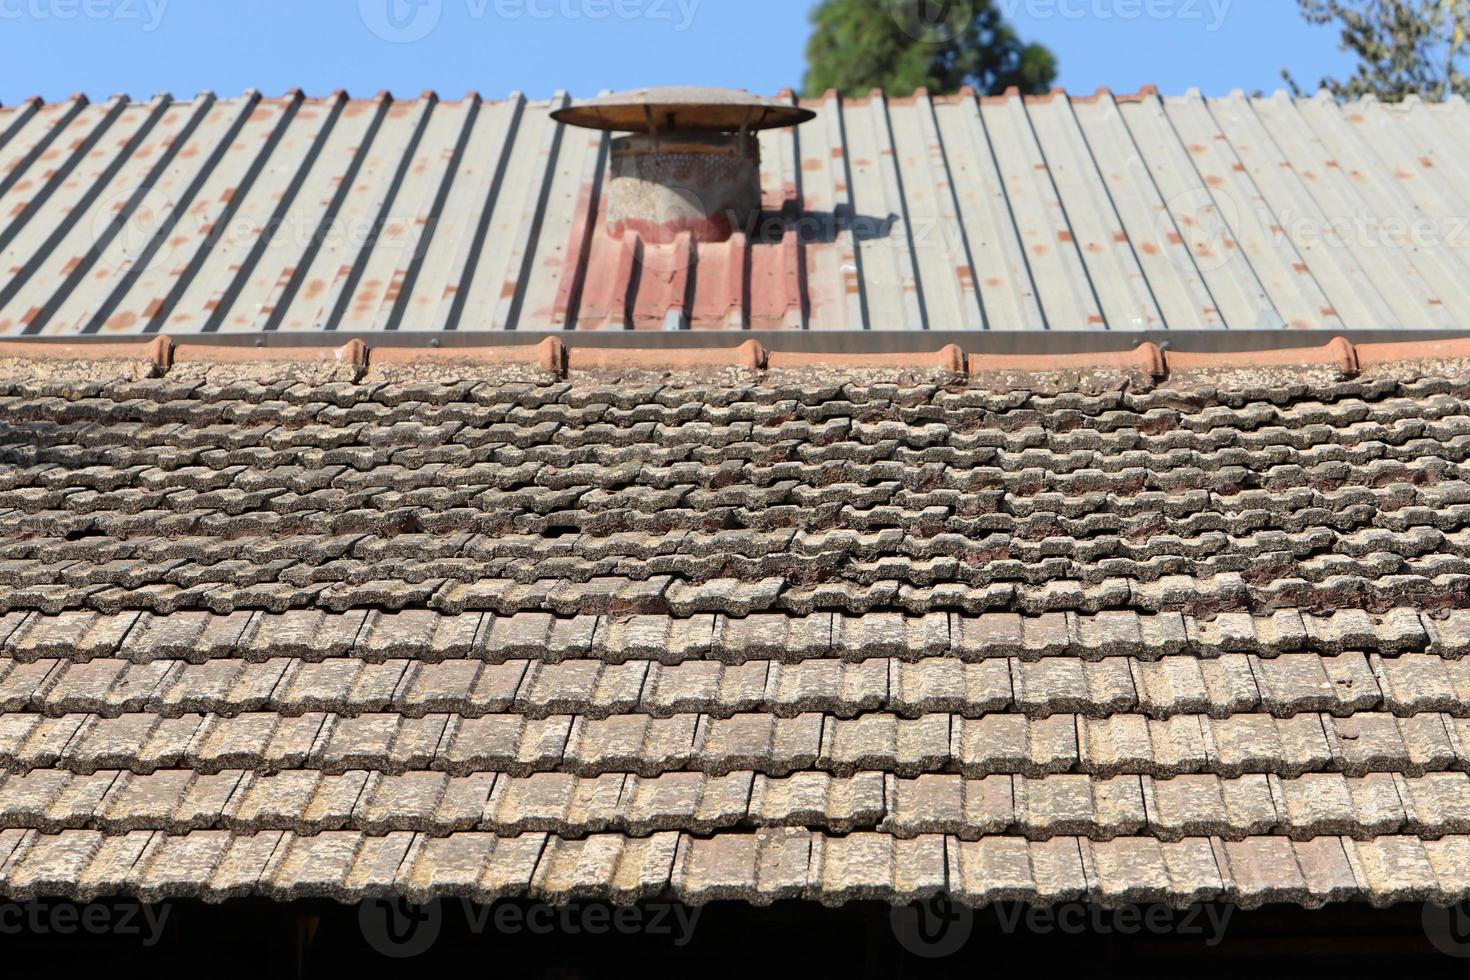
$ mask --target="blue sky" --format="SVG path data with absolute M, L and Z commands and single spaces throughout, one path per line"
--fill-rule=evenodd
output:
M 810 3 L 803 0 L 0 0 L 0 102 L 10 103 L 37 93 L 52 101 L 79 90 L 95 98 L 122 91 L 141 98 L 165 90 L 184 97 L 209 88 L 224 96 L 252 87 L 271 95 L 298 86 L 317 96 L 342 87 L 359 96 L 385 89 L 407 96 L 431 88 L 450 98 L 474 89 L 493 97 L 517 90 L 539 97 L 564 89 L 576 95 L 655 84 L 701 84 L 738 87 L 769 93 L 800 83 Z M 1289 66 L 1305 82 L 1349 67 L 1331 30 L 1305 25 L 1291 0 L 997 0 L 1027 38 L 1045 42 L 1059 55 L 1065 87 L 1084 94 L 1104 85 L 1126 92 L 1152 82 L 1168 93 L 1199 86 L 1207 93 L 1278 88 L 1280 67 Z

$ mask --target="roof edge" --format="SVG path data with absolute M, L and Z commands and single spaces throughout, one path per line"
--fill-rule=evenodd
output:
M 457 331 L 451 330 L 224 332 L 180 335 L 172 342 L 190 347 L 256 350 L 259 360 L 277 359 L 276 351 L 298 351 L 309 348 L 334 350 L 357 341 L 383 356 L 385 351 L 460 351 L 470 349 L 516 349 L 551 341 L 584 350 L 715 351 L 754 341 L 767 350 L 796 354 L 930 354 L 952 344 L 973 355 L 1029 355 L 1110 354 L 1151 343 L 1164 350 L 1206 354 L 1238 353 L 1323 346 L 1341 337 L 1356 345 L 1411 343 L 1433 345 L 1470 337 L 1470 324 L 1463 332 L 1450 328 L 1305 329 L 1085 330 L 805 330 L 783 329 L 719 330 L 574 330 Z M 38 345 L 74 348 L 84 360 L 98 356 L 81 353 L 83 348 L 133 348 L 166 335 L 84 335 L 71 336 L 39 335 L 0 336 L 0 351 Z
M 560 337 L 549 336 L 537 342 L 479 347 L 375 347 L 356 337 L 340 347 L 306 346 L 266 347 L 175 342 L 165 335 L 140 343 L 79 344 L 64 342 L 30 341 L 0 343 L 0 359 L 78 363 L 123 362 L 151 376 L 165 376 L 181 368 L 239 365 L 325 365 L 350 370 L 359 378 L 374 369 L 470 366 L 487 369 L 519 368 L 561 378 L 582 373 L 678 373 L 732 370 L 757 372 L 803 370 L 939 374 L 970 377 L 1119 373 L 1157 381 L 1178 374 L 1254 371 L 1269 369 L 1323 369 L 1352 378 L 1370 369 L 1404 363 L 1465 361 L 1470 370 L 1470 338 L 1360 343 L 1338 335 L 1321 346 L 1190 352 L 1146 340 L 1131 349 L 1072 353 L 975 353 L 951 343 L 939 349 L 832 353 L 770 350 L 754 338 L 734 348 L 664 346 L 639 349 L 588 345 L 567 346 Z

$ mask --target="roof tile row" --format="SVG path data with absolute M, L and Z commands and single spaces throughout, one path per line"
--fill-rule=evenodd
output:
M 535 719 L 572 714 L 598 719 L 641 712 L 657 718 L 693 713 L 719 718 L 760 711 L 787 718 L 814 711 L 849 719 L 880 708 L 906 718 L 943 711 L 971 718 L 1012 711 L 1035 718 L 1068 712 L 1097 718 L 1134 711 L 1159 720 L 1181 714 L 1262 712 L 1285 718 L 1307 711 L 1345 715 L 1380 709 L 1402 717 L 1430 711 L 1470 718 L 1470 660 L 1447 660 L 1435 654 L 1282 654 L 1270 659 L 1231 653 L 1210 660 L 1186 653 L 1150 661 L 1124 655 L 1090 661 L 1057 656 L 1033 661 L 993 658 L 971 663 L 941 654 L 913 662 L 877 657 L 861 661 L 815 659 L 792 662 L 688 660 L 675 666 L 640 660 L 611 663 L 595 659 L 556 661 L 409 660 L 369 661 L 347 656 L 316 661 L 283 657 L 261 661 L 214 659 L 195 663 L 180 660 L 0 661 L 0 710 L 48 715 L 93 714 L 108 718 L 145 711 L 167 717 L 209 713 L 225 715 L 267 711 L 291 717 L 323 711 L 348 716 L 390 711 L 415 719 L 434 712 L 474 717 L 511 712 Z
M 993 612 L 973 616 L 940 613 L 915 616 L 875 611 L 862 616 L 757 614 L 742 618 L 705 613 L 679 619 L 656 615 L 558 617 L 545 613 L 447 615 L 428 610 L 240 612 L 224 615 L 186 611 L 169 614 L 65 612 L 54 615 L 16 611 L 0 615 L 0 654 L 23 664 L 58 658 L 80 662 L 113 657 L 138 664 L 178 659 L 196 663 L 227 657 L 256 662 L 288 656 L 312 662 L 348 656 L 376 664 L 409 657 L 429 664 L 465 658 L 499 664 L 523 659 L 549 663 L 590 658 L 611 665 L 652 660 L 669 666 L 708 659 L 732 666 L 767 660 L 788 664 L 825 658 L 856 662 L 882 656 L 910 662 L 946 655 L 967 663 L 1014 658 L 1028 663 L 1056 656 L 1096 661 L 1119 655 L 1150 662 L 1186 652 L 1209 660 L 1237 652 L 1268 659 L 1295 652 L 1397 654 L 1423 651 L 1451 661 L 1470 656 L 1470 611 L 1423 612 L 1410 606 L 1376 613 L 1346 608 L 1315 616 L 1287 608 L 1266 615 L 1223 611 L 1210 617 L 1107 609 L 1094 614 Z
M 89 830 L 46 835 L 29 830 L 0 831 L 0 887 L 19 899 L 41 894 L 77 898 L 129 894 L 151 899 L 191 896 L 213 901 L 241 895 L 266 895 L 280 900 L 321 895 L 346 901 L 398 892 L 417 900 L 457 895 L 484 902 L 511 895 L 527 895 L 552 902 L 594 898 L 622 903 L 668 894 L 690 903 L 737 899 L 759 904 L 805 897 L 834 905 L 853 900 L 909 901 L 946 891 L 974 905 L 1003 901 L 1051 902 L 1091 899 L 1107 906 L 1154 901 L 1183 905 L 1226 899 L 1248 908 L 1283 900 L 1313 907 L 1360 897 L 1381 906 L 1407 900 L 1458 901 L 1470 893 L 1470 838 L 1449 837 L 1436 841 L 1387 836 L 1364 842 L 1328 836 L 1300 842 L 1268 837 L 1232 841 L 1190 837 L 1174 843 L 1125 836 L 1108 842 L 1064 837 L 1040 842 L 1005 836 L 966 842 L 933 834 L 907 840 L 867 832 L 838 837 L 792 829 L 702 838 L 671 832 L 640 838 L 601 834 L 574 841 L 538 833 L 508 839 L 472 832 L 437 838 L 405 832 L 379 837 L 337 831 L 304 838 L 284 831 L 241 836 L 217 830 L 174 836 L 145 830 L 111 838 Z
M 425 771 L 396 774 L 355 770 L 333 776 L 305 769 L 262 775 L 236 769 L 206 775 L 188 770 L 160 770 L 143 776 L 109 769 L 87 775 L 42 770 L 0 778 L 0 819 L 9 827 L 43 830 L 97 829 L 111 835 L 150 829 L 176 834 L 219 828 L 245 834 L 280 829 L 303 835 L 351 829 L 377 835 L 406 831 L 438 835 L 485 830 L 504 837 L 543 831 L 574 838 L 607 831 L 639 836 L 670 830 L 704 834 L 744 828 L 811 827 L 836 834 L 876 829 L 903 839 L 940 832 L 965 840 L 1009 834 L 1039 841 L 1067 835 L 1103 840 L 1142 834 L 1173 842 L 1188 836 L 1248 837 L 1281 834 L 1300 841 L 1331 834 L 1363 839 L 1402 833 L 1431 839 L 1470 832 L 1470 776 L 1459 772 L 1410 777 L 1391 772 L 1352 777 L 1318 772 L 1290 779 L 1260 773 L 1229 779 L 1207 774 L 1172 777 L 1055 775 L 1039 778 L 934 774 L 910 778 L 869 771 L 842 778 L 823 772 L 802 772 L 781 779 L 741 770 L 721 776 L 680 772 L 648 777 L 612 772 L 587 777 L 566 773 L 452 775 Z
M 182 765 L 206 773 L 240 768 L 268 772 L 305 767 L 335 774 L 360 769 L 400 773 L 424 768 L 463 776 L 478 772 L 530 773 L 555 771 L 594 776 L 604 772 L 631 772 L 648 777 L 687 769 L 717 776 L 749 769 L 778 777 L 813 769 L 843 776 L 871 769 L 907 776 L 932 773 L 1045 775 L 1078 771 L 1096 776 L 1212 773 L 1231 777 L 1254 773 L 1296 776 L 1311 772 L 1420 774 L 1470 770 L 1470 722 L 1429 712 L 1403 718 L 1373 712 L 1338 718 L 1310 713 L 1287 718 L 1245 713 L 1219 719 L 1183 714 L 1164 721 L 1126 713 L 1097 719 L 1059 713 L 1043 719 L 993 713 L 974 720 L 939 713 L 910 719 L 879 713 L 846 720 L 811 713 L 785 718 L 758 713 L 719 718 L 690 714 L 661 718 L 633 714 L 597 720 L 568 715 L 537 719 L 507 714 L 470 718 L 438 714 L 410 719 L 397 714 L 365 714 L 351 719 L 317 712 L 292 718 L 266 712 L 231 717 L 187 715 L 174 719 L 135 713 L 110 719 L 81 714 L 52 718 L 31 714 L 0 714 L 0 766 L 14 772 L 57 769 L 84 774 L 114 768 L 143 774 Z

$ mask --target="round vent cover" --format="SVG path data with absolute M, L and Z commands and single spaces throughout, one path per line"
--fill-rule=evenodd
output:
M 753 95 L 742 90 L 686 87 L 644 89 L 608 95 L 577 102 L 552 114 L 553 119 L 572 125 L 599 130 L 654 135 L 685 133 L 737 133 L 798 125 L 816 117 L 814 112 L 797 106 Z

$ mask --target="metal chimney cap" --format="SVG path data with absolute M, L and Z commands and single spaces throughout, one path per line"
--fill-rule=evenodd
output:
M 757 96 L 742 90 L 691 87 L 645 88 L 576 102 L 551 114 L 559 122 L 591 129 L 652 135 L 692 132 L 737 133 L 798 125 L 815 118 L 816 112 L 786 103 Z

